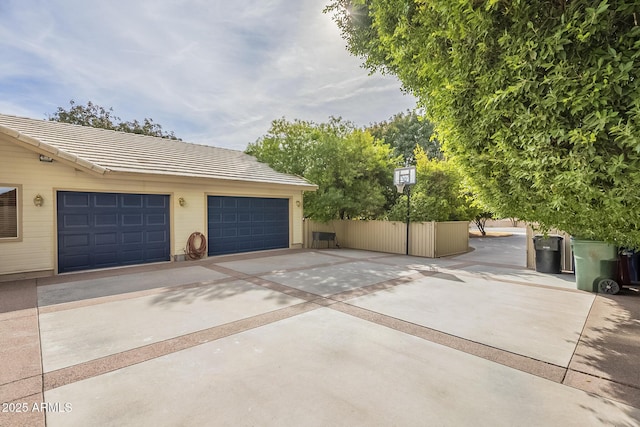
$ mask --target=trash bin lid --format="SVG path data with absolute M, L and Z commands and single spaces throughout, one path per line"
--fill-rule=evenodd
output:
M 561 243 L 564 237 L 558 236 L 549 236 L 545 237 L 541 235 L 535 236 L 533 238 L 535 250 L 543 250 L 560 251 Z

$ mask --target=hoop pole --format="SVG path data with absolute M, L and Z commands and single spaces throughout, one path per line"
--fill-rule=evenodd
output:
M 410 223 L 410 198 L 411 194 L 410 187 L 409 185 L 407 188 L 407 206 L 406 227 L 406 255 L 409 255 L 409 245 Z

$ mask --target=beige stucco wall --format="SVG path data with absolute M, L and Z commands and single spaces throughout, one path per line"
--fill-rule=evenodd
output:
M 55 272 L 57 263 L 56 228 L 56 191 L 122 192 L 152 194 L 168 194 L 171 198 L 171 256 L 183 255 L 187 239 L 192 232 L 197 231 L 207 234 L 207 195 L 216 195 L 289 198 L 290 203 L 290 247 L 301 247 L 303 243 L 302 220 L 302 190 L 293 186 L 193 178 L 112 174 L 100 175 L 79 170 L 63 161 L 55 161 L 51 163 L 40 162 L 37 153 L 16 145 L 6 136 L 0 136 L 0 184 L 22 185 L 22 200 L 19 204 L 22 235 L 18 241 L 0 241 L 0 275 L 30 272 Z M 34 207 L 33 199 L 38 193 L 44 197 L 44 206 Z M 187 202 L 182 208 L 177 201 L 182 197 Z

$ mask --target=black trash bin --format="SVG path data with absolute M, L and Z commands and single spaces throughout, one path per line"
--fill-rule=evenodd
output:
M 536 272 L 560 274 L 562 270 L 561 261 L 562 242 L 563 238 L 559 236 L 550 236 L 546 237 L 542 236 L 535 236 L 533 239 L 536 255 Z
M 618 279 L 621 285 L 637 285 L 640 281 L 640 253 L 633 250 L 623 249 L 619 252 L 618 259 Z

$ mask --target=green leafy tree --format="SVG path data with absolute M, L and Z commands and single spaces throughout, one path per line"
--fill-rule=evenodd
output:
M 472 220 L 476 214 L 478 210 L 465 192 L 463 177 L 455 166 L 450 161 L 429 158 L 427 154 L 421 147 L 415 149 L 416 169 L 416 185 L 411 188 L 410 209 L 410 221 L 457 221 Z M 396 221 L 405 221 L 407 209 L 407 195 L 402 195 L 387 214 L 388 219 Z
M 371 125 L 367 129 L 376 139 L 380 139 L 394 148 L 394 154 L 403 158 L 405 164 L 414 164 L 415 160 L 413 155 L 416 147 L 421 147 L 427 154 L 431 158 L 443 158 L 439 143 L 433 134 L 433 124 L 425 118 L 414 111 L 408 111 L 405 113 L 400 113 L 385 121 Z
M 271 126 L 267 133 L 255 142 L 248 145 L 246 153 L 254 156 L 260 161 L 268 164 L 277 171 L 301 176 L 305 175 L 309 159 L 309 150 L 321 139 L 323 132 L 316 123 L 295 119 L 292 123 L 283 117 L 272 121 Z
M 181 140 L 175 136 L 174 131 L 168 132 L 163 131 L 162 126 L 152 121 L 154 120 L 148 118 L 144 118 L 141 124 L 138 120 L 128 121 L 122 121 L 119 117 L 115 116 L 112 108 L 106 109 L 89 101 L 86 106 L 77 104 L 71 99 L 69 110 L 58 107 L 57 111 L 48 117 L 49 121 L 54 121 L 85 126 L 158 137 L 175 140 Z
M 397 75 L 406 89 L 416 95 L 434 123 L 445 152 L 459 163 L 472 181 L 474 189 L 496 214 L 539 223 L 545 228 L 556 227 L 582 238 L 595 238 L 626 246 L 640 246 L 640 25 L 640 3 L 634 0 L 477 1 L 473 0 L 336 0 L 326 10 L 333 13 L 351 52 L 363 58 L 367 68 Z
M 473 221 L 480 232 L 482 236 L 486 236 L 486 232 L 485 227 L 487 220 L 494 218 L 493 217 L 493 213 L 484 211 L 474 216 Z
M 333 117 L 328 123 L 319 124 L 297 120 L 290 122 L 282 118 L 273 122 L 267 134 L 248 146 L 246 152 L 279 171 L 300 175 L 319 186 L 317 192 L 305 192 L 304 197 L 305 216 L 322 221 L 334 219 L 363 218 L 374 218 L 384 213 L 387 201 L 386 195 L 392 187 L 392 170 L 399 160 L 394 158 L 390 147 L 373 138 L 369 132 L 358 129 L 352 124 Z

